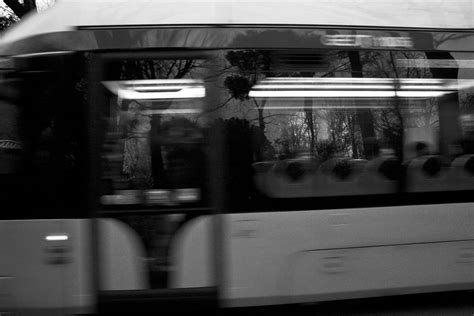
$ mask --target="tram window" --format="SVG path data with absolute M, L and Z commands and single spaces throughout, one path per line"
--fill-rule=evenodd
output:
M 220 110 L 230 139 L 229 146 L 240 146 L 241 156 L 230 154 L 231 161 L 240 158 L 240 162 L 230 163 L 230 173 L 242 178 L 246 174 L 251 176 L 254 189 L 243 192 L 230 204 L 243 210 L 247 207 L 241 202 L 246 200 L 251 204 L 252 195 L 262 195 L 272 198 L 305 198 L 350 195 L 389 194 L 396 193 L 402 146 L 401 124 L 393 89 L 393 80 L 382 69 L 367 76 L 366 62 L 377 64 L 379 60 L 369 61 L 365 52 L 309 50 L 276 51 L 241 50 L 227 52 L 222 56 L 227 68 L 222 91 L 223 99 L 233 99 L 229 106 Z M 237 135 L 246 135 L 248 141 L 237 141 Z M 231 187 L 239 187 L 237 183 L 230 182 Z M 231 147 L 229 151 L 240 151 Z
M 221 94 L 223 102 L 230 100 L 226 106 L 218 109 L 227 130 L 228 144 L 230 208 L 237 212 L 254 207 L 252 199 L 261 196 L 272 198 L 312 198 L 338 196 L 359 196 L 416 192 L 427 192 L 472 189 L 474 182 L 469 171 L 473 164 L 471 135 L 473 78 L 472 67 L 463 66 L 473 62 L 472 54 L 389 51 L 339 51 L 305 50 L 282 51 L 236 50 L 222 53 L 223 74 Z M 420 175 L 428 180 L 420 186 Z M 457 180 L 464 176 L 464 183 Z
M 1 202 L 10 211 L 1 213 L 4 218 L 64 218 L 84 216 L 83 180 L 81 176 L 83 168 L 83 116 L 82 112 L 83 92 L 76 89 L 75 83 L 81 76 L 68 64 L 66 73 L 55 68 L 48 62 L 33 59 L 28 61 L 31 67 L 28 71 L 17 71 L 2 79 L 3 94 L 0 103 L 1 118 L 0 127 L 0 181 L 2 188 Z M 59 58 L 56 63 L 63 60 Z
M 103 194 L 100 202 L 106 207 L 114 208 L 126 206 L 137 207 L 156 207 L 161 208 L 178 207 L 191 207 L 202 205 L 205 197 L 205 171 L 204 148 L 205 118 L 203 114 L 203 99 L 205 95 L 204 82 L 199 79 L 166 77 L 162 79 L 109 80 L 102 83 L 107 90 L 107 106 L 105 113 L 106 132 L 102 158 L 102 170 Z M 173 75 L 173 71 L 157 68 L 155 77 Z M 159 61 L 160 66 L 165 67 L 166 61 Z M 174 67 L 174 61 L 169 61 L 169 67 Z

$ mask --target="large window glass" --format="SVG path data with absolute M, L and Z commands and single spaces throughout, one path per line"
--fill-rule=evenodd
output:
M 228 145 L 230 208 L 236 212 L 255 207 L 262 198 L 274 199 L 390 195 L 398 193 L 468 190 L 473 188 L 471 148 L 471 115 L 473 89 L 472 54 L 391 51 L 267 50 L 234 50 L 221 53 L 222 75 L 218 80 L 222 105 L 215 108 L 222 120 L 228 137 Z
M 113 94 L 109 104 L 107 121 L 108 131 L 104 148 L 103 163 L 104 194 L 101 199 L 102 205 L 115 207 L 129 205 L 168 207 L 190 205 L 202 205 L 205 189 L 203 141 L 203 131 L 198 120 L 202 113 L 202 98 L 206 95 L 203 81 L 192 79 L 167 79 L 165 80 L 141 80 L 107 81 L 103 83 Z

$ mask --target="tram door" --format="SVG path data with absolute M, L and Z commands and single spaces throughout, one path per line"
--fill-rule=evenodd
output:
M 143 310 L 143 303 L 153 310 L 169 303 L 180 302 L 176 307 L 195 306 L 194 301 L 215 302 L 214 240 L 212 225 L 207 225 L 199 242 L 193 244 L 192 268 L 193 277 L 185 287 L 176 287 L 174 280 L 182 274 L 184 268 L 177 263 L 184 253 L 186 231 L 199 221 L 207 222 L 213 213 L 210 196 L 211 181 L 209 164 L 210 148 L 208 140 L 211 129 L 204 114 L 206 101 L 209 97 L 206 81 L 210 66 L 205 56 L 193 56 L 180 53 L 134 54 L 111 53 L 97 57 L 92 65 L 96 78 L 93 90 L 91 117 L 95 118 L 91 126 L 96 136 L 97 160 L 90 173 L 96 180 L 94 186 L 97 193 L 97 244 L 99 304 L 99 312 Z M 194 302 L 185 305 L 186 299 Z

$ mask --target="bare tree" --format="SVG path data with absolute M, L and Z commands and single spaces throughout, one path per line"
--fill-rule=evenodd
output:
M 373 113 L 368 109 L 357 109 L 357 120 L 360 127 L 361 132 L 363 141 L 363 156 L 366 158 L 370 158 L 374 156 L 373 140 L 375 137 L 374 122 Z M 360 78 L 363 77 L 362 63 L 359 51 L 349 51 L 348 54 L 352 70 L 352 77 Z
M 190 76 L 192 71 L 199 66 L 198 61 L 193 59 L 159 60 L 128 60 L 120 61 L 114 68 L 113 75 L 123 80 L 138 79 L 180 79 L 187 76 Z M 164 163 L 163 159 L 162 146 L 157 138 L 163 128 L 162 116 L 158 115 L 153 115 L 150 120 L 151 128 L 150 132 L 152 136 L 150 144 L 151 171 L 152 182 L 155 185 L 160 185 L 164 178 Z M 124 103 L 125 110 L 129 103 Z M 127 163 L 132 164 L 135 162 L 128 162 Z
M 261 79 L 265 77 L 264 73 L 268 71 L 270 67 L 270 58 L 265 52 L 253 50 L 243 50 L 241 51 L 231 51 L 227 53 L 226 58 L 231 65 L 237 70 L 237 74 L 234 74 L 226 78 L 224 83 L 233 98 L 238 99 L 242 101 L 248 99 L 249 90 Z M 257 101 L 254 98 L 253 101 L 258 113 L 258 122 L 262 139 L 265 132 L 265 122 L 263 112 L 266 104 L 266 100 Z

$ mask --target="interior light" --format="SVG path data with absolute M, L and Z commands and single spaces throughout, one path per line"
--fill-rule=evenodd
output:
M 185 79 L 158 79 L 156 80 L 139 80 L 117 81 L 107 81 L 103 83 L 110 91 L 122 99 L 143 100 L 179 99 L 201 98 L 206 96 L 203 80 Z
M 447 94 L 450 92 L 442 91 L 396 91 L 396 95 L 397 97 L 410 98 L 424 98 L 439 97 L 443 95 Z
M 253 87 L 249 93 L 249 96 L 255 98 L 392 98 L 396 97 L 407 98 L 427 98 L 438 97 L 449 93 L 456 92 L 459 86 L 457 80 L 449 79 L 417 78 L 315 78 L 301 78 L 296 77 L 292 78 L 267 78 L 261 81 Z
M 444 91 L 369 91 L 328 91 L 323 90 L 319 91 L 251 91 L 248 96 L 255 98 L 388 98 L 397 97 L 420 98 L 440 97 L 448 92 Z
M 68 235 L 63 234 L 59 234 L 57 235 L 49 235 L 44 238 L 48 241 L 65 241 L 69 239 Z
M 390 84 L 393 83 L 393 79 L 389 78 L 364 78 L 342 77 L 337 78 L 315 77 L 268 77 L 261 81 L 261 83 L 314 83 L 322 84 L 326 83 L 331 84 L 351 83 L 361 84 L 368 83 L 381 84 L 386 83 Z
M 377 104 L 369 103 L 367 104 L 354 104 L 334 105 L 322 104 L 314 105 L 309 108 L 313 109 L 359 109 L 363 108 L 374 109 L 386 109 L 388 106 Z M 296 111 L 303 111 L 308 108 L 300 105 L 291 106 L 293 105 L 285 106 L 265 106 L 265 110 L 289 110 L 293 112 Z
M 200 113 L 203 111 L 200 109 L 196 109 L 189 108 L 185 109 L 169 109 L 159 110 L 157 109 L 140 111 L 144 115 L 151 115 L 158 114 L 163 115 L 188 114 L 195 114 Z
M 297 98 L 310 97 L 308 98 L 317 97 L 327 98 L 330 97 L 355 97 L 353 98 L 361 97 L 365 98 L 370 97 L 376 97 L 380 98 L 385 97 L 395 97 L 395 91 L 345 91 L 323 90 L 319 91 L 309 90 L 307 91 L 251 91 L 249 94 L 250 97 L 257 98 L 263 98 L 267 97 L 272 98 Z
M 370 85 L 356 84 L 352 85 L 344 84 L 339 85 L 329 84 L 319 84 L 315 86 L 314 84 L 294 84 L 280 85 L 271 83 L 273 84 L 259 85 L 254 86 L 254 89 L 283 89 L 281 88 L 289 89 L 319 89 L 317 90 L 328 89 L 340 90 L 349 89 L 366 89 L 364 90 L 371 89 L 386 90 L 393 89 L 393 86 L 389 85 Z
M 330 83 L 339 84 L 343 83 L 360 84 L 370 83 L 375 84 L 392 84 L 396 82 L 403 83 L 431 84 L 442 84 L 453 80 L 448 79 L 426 78 L 368 78 L 346 77 L 331 78 L 323 77 L 270 77 L 263 79 L 260 83 L 290 83 L 309 83 L 309 82 L 321 84 L 324 83 Z

